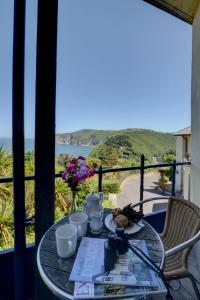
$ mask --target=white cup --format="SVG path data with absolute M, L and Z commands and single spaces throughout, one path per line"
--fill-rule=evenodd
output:
M 92 213 L 90 223 L 90 227 L 91 231 L 93 234 L 97 234 L 101 233 L 103 226 L 102 217 L 102 213 L 100 212 L 94 212 L 96 213 Z
M 61 226 L 55 231 L 56 238 L 57 252 L 60 257 L 62 258 L 66 258 L 71 256 L 75 253 L 76 249 L 77 239 L 77 227 L 71 224 L 66 224 Z
M 78 236 L 79 238 L 85 236 L 87 231 L 87 225 L 88 217 L 86 213 L 80 212 L 76 212 L 78 213 L 75 213 L 70 216 L 69 215 L 69 220 L 70 224 L 74 224 L 72 225 L 76 226 L 78 232 Z

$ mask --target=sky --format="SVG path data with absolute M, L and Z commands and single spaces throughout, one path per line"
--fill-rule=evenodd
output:
M 147 128 L 160 131 L 173 132 L 190 125 L 192 33 L 192 26 L 140 0 L 59 0 L 58 30 L 57 71 L 56 115 L 56 133 L 75 131 L 86 128 L 99 129 Z M 13 0 L 0 0 L 0 34 L 1 38 L 0 47 L 0 137 L 11 137 L 12 70 L 13 8 Z M 26 10 L 25 82 L 25 137 L 34 137 L 35 79 L 36 38 L 37 16 L 37 0 L 28 0 Z

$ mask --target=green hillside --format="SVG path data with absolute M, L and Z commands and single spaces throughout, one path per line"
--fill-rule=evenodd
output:
M 175 138 L 172 133 L 168 133 L 158 132 L 150 130 L 141 130 L 133 131 L 128 129 L 123 131 L 123 135 L 124 135 L 128 136 L 132 144 L 132 148 L 137 152 L 145 154 L 144 155 L 152 157 L 153 155 L 166 152 L 168 150 L 175 150 Z
M 113 130 L 103 130 L 87 129 L 82 130 L 70 133 L 58 134 L 56 136 L 56 142 L 66 144 L 77 144 L 81 145 L 96 146 L 105 143 L 107 139 L 116 136 L 123 136 L 127 137 L 128 141 L 131 143 L 133 151 L 143 154 L 148 157 L 152 157 L 157 154 L 166 152 L 168 150 L 175 150 L 175 138 L 172 133 L 157 132 L 157 131 L 142 129 L 135 129 Z
M 114 135 L 117 134 L 118 131 L 103 130 L 87 129 L 82 129 L 84 130 L 77 131 L 70 133 L 57 134 L 56 137 L 56 141 L 57 143 L 76 144 L 92 146 L 95 146 L 104 142 L 105 142 L 106 138 Z

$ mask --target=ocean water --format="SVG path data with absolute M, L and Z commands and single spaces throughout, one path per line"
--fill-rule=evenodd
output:
M 74 145 L 70 145 L 56 144 L 55 149 L 56 155 L 63 153 L 71 154 L 72 155 L 76 157 L 80 155 L 87 157 L 91 151 L 94 147 Z M 10 152 L 12 152 L 12 139 L 10 138 L 1 138 L 0 136 L 0 147 L 2 146 L 8 150 Z M 34 139 L 25 139 L 25 152 L 30 151 L 34 151 Z

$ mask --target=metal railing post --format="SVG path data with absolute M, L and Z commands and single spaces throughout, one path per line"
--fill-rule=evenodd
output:
M 102 166 L 99 167 L 98 180 L 98 192 L 101 192 L 102 190 L 102 173 L 103 175 L 102 170 Z
M 35 116 L 35 236 L 36 250 L 42 237 L 49 227 L 54 223 L 55 203 L 55 124 L 56 92 L 57 48 L 57 30 L 58 8 L 58 0 L 44 0 L 42 1 L 38 1 L 37 20 L 37 36 L 36 59 L 36 93 Z M 53 295 L 52 295 L 42 281 L 36 266 L 35 279 L 35 299 L 39 300 L 48 299 L 55 299 Z
M 25 49 L 25 30 L 26 0 L 14 0 L 14 12 L 13 45 L 13 62 L 12 85 L 12 126 L 13 148 L 13 182 L 14 204 L 14 245 L 15 249 L 14 270 L 14 280 L 15 284 L 14 299 L 17 300 L 24 300 L 25 298 L 26 281 L 25 266 L 26 243 L 25 232 L 25 197 L 24 174 L 24 71 Z
M 172 196 L 175 196 L 176 193 L 175 192 L 176 178 L 176 160 L 173 160 L 172 173 L 172 191 L 171 192 Z
M 140 177 L 140 201 L 144 200 L 143 199 L 144 183 L 144 165 L 145 157 L 142 153 L 141 158 L 141 162 Z M 140 206 L 139 211 L 143 213 L 143 206 L 141 203 Z

